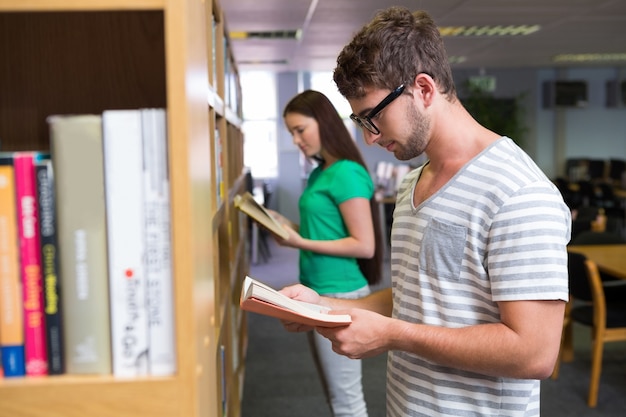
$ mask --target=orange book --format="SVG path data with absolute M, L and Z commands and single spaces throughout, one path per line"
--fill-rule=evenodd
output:
M 247 311 L 256 313 L 288 321 L 300 323 L 313 326 L 326 327 L 337 327 L 351 324 L 351 316 L 344 314 L 329 314 L 330 309 L 321 305 L 312 304 L 289 298 L 263 283 L 248 276 L 246 276 L 243 283 L 240 304 L 241 309 Z
M 22 305 L 22 298 L 19 257 L 16 204 L 16 195 L 12 157 L 5 154 L 0 157 L 0 346 L 4 375 L 8 377 L 25 375 L 24 350 L 24 327 Z

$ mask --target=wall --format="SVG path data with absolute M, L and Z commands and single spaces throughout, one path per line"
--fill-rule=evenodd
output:
M 457 86 L 461 86 L 468 77 L 482 74 L 496 76 L 495 98 L 507 98 L 521 96 L 524 109 L 524 118 L 528 131 L 523 140 L 523 147 L 551 179 L 564 173 L 565 159 L 572 157 L 590 157 L 602 159 L 617 158 L 626 159 L 626 106 L 621 104 L 613 108 L 606 107 L 606 80 L 626 80 L 626 68 L 581 68 L 559 69 L 542 69 L 457 70 L 453 72 Z M 279 177 L 275 182 L 276 209 L 294 221 L 299 221 L 297 202 L 303 186 L 298 149 L 293 145 L 291 137 L 280 119 L 278 129 Z M 584 80 L 588 82 L 589 102 L 585 108 L 544 108 L 542 90 L 544 81 L 558 80 Z M 280 73 L 278 77 L 278 114 L 282 114 L 282 109 L 290 98 L 309 87 L 308 74 Z M 392 154 L 376 146 L 367 146 L 364 142 L 361 133 L 357 128 L 357 143 L 372 173 L 378 161 L 396 161 Z

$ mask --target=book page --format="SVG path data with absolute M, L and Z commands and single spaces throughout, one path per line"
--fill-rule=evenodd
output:
M 327 327 L 350 324 L 351 320 L 350 315 L 341 314 L 343 315 L 327 314 L 331 310 L 324 306 L 312 304 L 289 298 L 270 287 L 250 277 L 246 277 L 243 284 L 240 304 L 242 309 L 253 312 L 266 315 L 288 321 L 292 321 L 315 326 L 325 326 Z
M 235 207 L 239 209 L 272 233 L 283 239 L 287 239 L 289 235 L 286 229 L 261 205 L 254 200 L 254 197 L 248 192 L 243 193 L 245 194 L 235 196 L 234 201 Z

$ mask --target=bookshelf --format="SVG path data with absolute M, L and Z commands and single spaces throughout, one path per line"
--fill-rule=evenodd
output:
M 239 416 L 246 344 L 245 317 L 238 308 L 239 286 L 249 267 L 244 220 L 233 206 L 233 196 L 244 189 L 241 120 L 241 94 L 236 67 L 227 42 L 225 20 L 217 0 L 3 0 L 0 4 L 0 54 L 4 63 L 0 68 L 0 151 L 49 150 L 47 114 L 100 113 L 106 109 L 165 107 L 168 111 L 168 137 L 172 208 L 172 247 L 177 373 L 171 377 L 120 379 L 110 376 L 61 375 L 52 377 L 0 379 L 0 417 L 21 415 L 54 417 L 103 416 L 204 417 Z M 222 138 L 222 160 L 221 175 L 224 185 L 221 202 L 217 200 L 216 133 Z

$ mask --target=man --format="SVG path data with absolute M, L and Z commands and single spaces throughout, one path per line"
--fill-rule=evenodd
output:
M 379 12 L 341 52 L 333 77 L 341 93 L 347 98 L 353 110 L 352 119 L 362 128 L 366 142 L 383 147 L 404 161 L 425 153 L 429 161 L 406 176 L 398 192 L 392 232 L 391 265 L 392 287 L 361 299 L 348 301 L 322 297 L 302 285 L 282 289 L 290 297 L 325 305 L 352 316 L 352 325 L 336 329 L 316 328 L 332 342 L 334 351 L 352 358 L 364 358 L 389 351 L 387 375 L 387 416 L 539 416 L 539 380 L 551 375 L 559 350 L 564 308 L 568 296 L 566 246 L 570 236 L 570 213 L 558 191 L 534 163 L 514 142 L 478 124 L 458 101 L 443 43 L 436 26 L 428 14 L 395 7 Z M 288 331 L 306 331 L 306 326 L 284 323 Z

